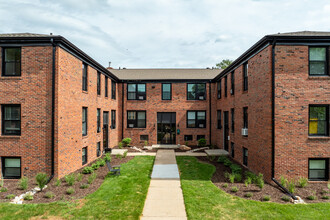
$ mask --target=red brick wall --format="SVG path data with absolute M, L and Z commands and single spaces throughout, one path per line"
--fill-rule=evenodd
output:
M 220 148 L 224 148 L 223 140 L 224 122 L 223 111 L 229 111 L 229 134 L 230 138 L 229 145 L 229 154 L 231 150 L 231 142 L 235 143 L 235 155 L 234 159 L 240 163 L 243 163 L 243 147 L 248 148 L 248 168 L 257 173 L 263 173 L 266 179 L 270 180 L 271 176 L 271 93 L 271 45 L 264 49 L 248 60 L 248 91 L 243 91 L 243 65 L 239 66 L 235 71 L 235 95 L 230 95 L 231 83 L 231 73 L 228 74 L 227 85 L 227 90 L 228 94 L 225 98 L 224 91 L 224 77 L 222 80 L 222 98 L 217 100 L 217 85 L 213 83 L 212 88 L 213 93 L 212 101 L 215 107 L 212 110 L 212 143 L 216 145 Z M 248 137 L 245 137 L 240 134 L 243 127 L 243 107 L 248 107 Z M 235 108 L 235 128 L 234 133 L 231 132 L 231 108 Z M 222 110 L 222 129 L 217 129 L 217 110 Z
M 109 148 L 117 144 L 121 136 L 120 118 L 118 107 L 118 99 L 119 101 L 118 91 L 119 85 L 117 85 L 117 100 L 111 99 L 111 79 L 108 80 L 108 97 L 105 99 L 104 90 L 105 77 L 102 73 L 101 78 L 101 95 L 97 96 L 97 71 L 88 65 L 88 92 L 82 91 L 82 61 L 60 48 L 57 48 L 58 71 L 57 72 L 57 122 L 57 144 L 56 148 L 57 152 L 57 163 L 56 174 L 61 177 L 82 167 L 82 148 L 88 146 L 88 163 L 96 159 L 96 146 L 97 142 L 101 141 L 101 147 L 103 150 L 102 131 L 97 134 L 97 108 L 101 108 L 101 125 L 103 125 L 103 111 L 109 111 L 109 124 L 111 120 L 111 110 L 116 110 L 117 124 L 116 129 L 110 129 L 110 137 Z M 88 136 L 82 136 L 82 107 L 88 107 Z
M 40 47 L 35 46 L 21 48 L 21 77 L 1 77 L 1 72 L 0 75 L 0 104 L 21 104 L 21 136 L 5 136 L 0 134 L 0 157 L 11 157 L 9 156 L 21 157 L 21 166 L 22 176 L 34 177 L 39 172 L 45 172 L 50 174 L 51 164 L 51 95 L 52 69 L 52 47 L 48 46 Z M 0 71 L 2 71 L 1 64 L 1 47 L 0 50 Z M 2 114 L 0 112 L 0 122 Z
M 308 46 L 276 46 L 276 57 L 275 74 L 276 78 L 275 119 L 275 177 L 278 178 L 282 175 L 292 178 L 295 177 L 308 177 L 308 158 L 330 158 L 330 137 L 319 138 L 308 136 L 308 132 L 309 104 L 330 104 L 330 77 L 309 77 L 308 72 L 309 63 L 308 62 Z
M 193 135 L 193 141 L 188 142 L 189 145 L 197 145 L 197 135 L 205 135 L 206 140 L 209 141 L 209 84 L 206 84 L 206 100 L 201 101 L 195 100 L 187 100 L 187 83 L 172 83 L 172 100 L 162 100 L 161 95 L 161 83 L 146 83 L 146 93 L 147 97 L 145 101 L 133 100 L 127 100 L 127 85 L 125 82 L 124 89 L 124 98 L 125 102 L 124 111 L 124 137 L 128 137 L 132 138 L 132 144 L 141 146 L 145 143 L 140 141 L 140 135 L 149 135 L 149 145 L 157 144 L 157 112 L 176 112 L 176 128 L 180 130 L 180 134 L 176 138 L 176 144 L 185 144 L 184 135 Z M 186 114 L 187 110 L 206 110 L 206 128 L 187 128 L 186 123 Z M 147 124 L 146 128 L 127 128 L 127 110 L 146 110 Z

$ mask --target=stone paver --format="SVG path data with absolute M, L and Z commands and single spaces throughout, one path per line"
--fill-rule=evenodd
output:
M 127 156 L 156 156 L 156 152 L 151 152 L 147 153 L 149 152 L 144 153 L 136 152 L 131 152 L 127 153 Z
M 111 155 L 119 155 L 123 156 L 126 151 L 127 153 L 127 149 L 112 149 L 111 151 Z
M 209 156 L 217 156 L 226 155 L 230 154 L 225 150 L 221 149 L 211 149 L 209 150 L 205 150 L 205 153 Z
M 178 156 L 197 156 L 195 157 L 202 156 L 207 156 L 207 154 L 203 152 L 176 152 L 175 155 Z
M 175 220 L 187 220 L 183 196 L 181 187 L 180 178 L 177 165 L 176 163 L 174 150 L 158 150 L 156 156 L 152 174 L 149 188 L 143 211 L 141 218 L 143 220 L 160 220 L 164 219 Z

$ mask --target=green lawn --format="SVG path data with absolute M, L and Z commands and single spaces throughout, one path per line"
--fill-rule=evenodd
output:
M 330 219 L 330 204 L 328 203 L 293 205 L 294 204 L 280 204 L 268 202 L 262 202 L 247 200 L 233 196 L 224 192 L 215 186 L 211 181 L 211 177 L 215 171 L 215 167 L 209 164 L 199 163 L 195 157 L 176 157 L 181 174 L 181 182 L 188 219 L 271 219 Z
M 0 204 L 0 219 L 28 219 L 32 217 L 41 217 L 43 218 L 56 216 L 60 218 L 81 219 L 138 219 L 142 212 L 150 181 L 150 175 L 153 165 L 154 157 L 146 156 L 139 156 L 121 166 L 121 176 L 113 176 L 106 178 L 104 182 L 98 190 L 88 196 L 84 199 L 73 202 L 57 202 L 49 204 L 30 204 L 16 205 L 5 203 Z

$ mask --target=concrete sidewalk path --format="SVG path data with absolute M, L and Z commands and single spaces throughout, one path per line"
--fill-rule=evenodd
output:
M 141 220 L 161 219 L 178 220 L 185 220 L 187 219 L 181 186 L 179 173 L 176 161 L 175 156 L 174 150 L 158 150 L 156 156 L 152 174 L 149 188 L 142 215 Z

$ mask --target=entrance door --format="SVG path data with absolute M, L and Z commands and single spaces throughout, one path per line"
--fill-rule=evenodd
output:
M 224 150 L 228 151 L 229 145 L 228 137 L 229 135 L 229 124 L 228 111 L 224 111 Z
M 157 114 L 157 143 L 160 144 L 175 144 L 176 142 L 176 113 L 160 112 L 158 113 Z
M 103 148 L 106 149 L 108 148 L 109 144 L 109 112 L 103 112 Z

